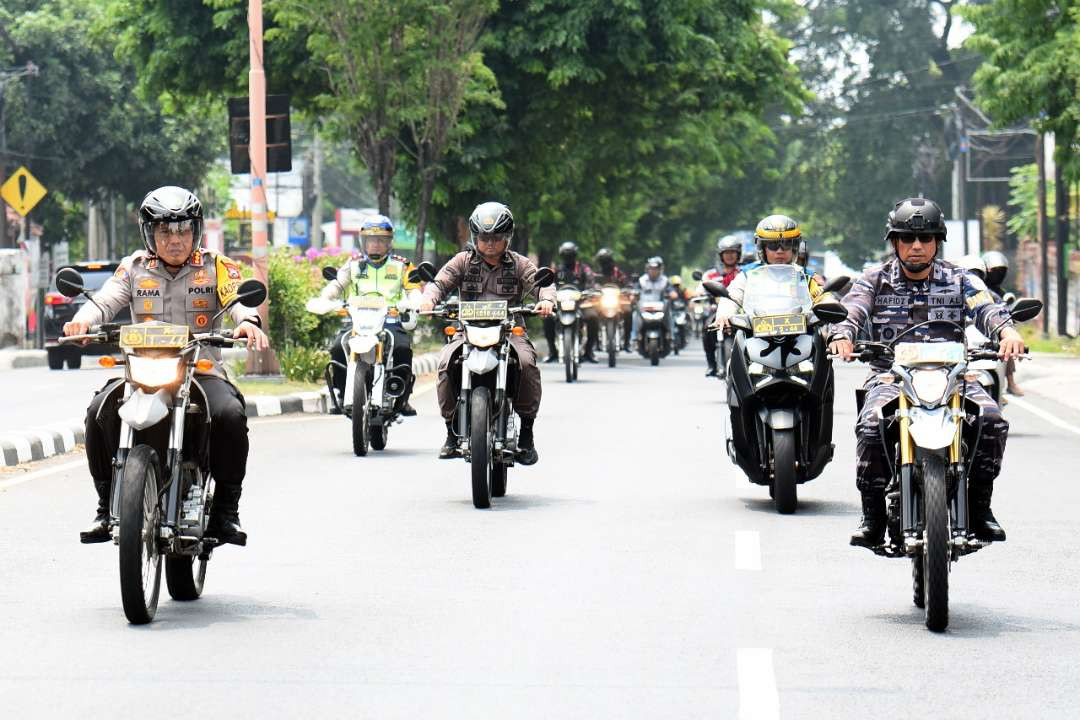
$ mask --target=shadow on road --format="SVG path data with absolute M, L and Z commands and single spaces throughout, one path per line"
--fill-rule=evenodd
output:
M 513 511 L 562 505 L 570 503 L 577 503 L 583 501 L 577 498 L 555 497 L 548 497 L 536 495 L 526 495 L 514 494 L 511 488 L 503 498 L 492 498 L 490 510 L 477 510 L 477 512 L 495 512 L 508 510 Z M 464 506 L 474 510 L 471 499 L 467 498 L 450 500 L 450 504 Z
M 834 501 L 818 501 L 811 499 L 804 499 L 800 497 L 795 515 L 814 516 L 845 516 L 857 514 L 861 512 L 860 506 L 852 502 Z M 758 512 L 765 512 L 771 514 L 777 514 L 774 503 L 767 495 L 767 490 L 763 485 L 760 490 L 765 497 L 759 499 L 753 498 L 736 498 L 744 503 L 743 504 L 746 509 Z
M 172 601 L 168 598 L 163 579 L 162 584 L 162 595 L 154 621 L 144 626 L 130 626 L 134 630 L 144 632 L 166 632 L 208 627 L 219 624 L 247 622 L 255 620 L 279 619 L 284 620 L 318 620 L 318 614 L 309 607 L 261 602 L 245 596 L 214 595 L 210 592 L 197 601 L 189 602 Z M 123 622 L 123 610 L 116 606 L 102 609 Z
M 949 626 L 945 634 L 968 638 L 990 638 L 1012 633 L 1038 633 L 1056 637 L 1063 632 L 1080 632 L 1080 625 L 1066 622 L 1052 618 L 1028 616 L 996 612 L 984 606 L 969 604 L 951 604 L 949 610 Z M 870 616 L 870 619 L 917 628 L 924 626 L 925 617 L 924 612 L 911 605 L 909 611 L 901 613 L 890 613 Z

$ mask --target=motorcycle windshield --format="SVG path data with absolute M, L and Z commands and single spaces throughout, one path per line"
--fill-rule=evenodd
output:
M 751 316 L 761 316 L 808 312 L 812 304 L 807 279 L 802 270 L 796 266 L 784 264 L 785 265 L 763 265 L 748 272 L 743 304 L 744 311 Z

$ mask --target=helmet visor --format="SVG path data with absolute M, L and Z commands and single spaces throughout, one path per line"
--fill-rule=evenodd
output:
M 763 239 L 759 241 L 762 248 L 774 252 L 778 250 L 791 250 L 795 247 L 796 239 L 792 238 L 783 238 L 779 239 Z
M 379 235 L 365 234 L 361 235 L 362 245 L 364 253 L 370 257 L 376 258 L 380 258 L 386 255 L 389 251 L 392 244 L 392 238 L 388 235 L 383 234 Z
M 166 241 L 170 236 L 175 235 L 181 237 L 193 234 L 194 230 L 194 221 L 190 219 L 179 221 L 161 221 L 152 223 L 151 229 L 155 240 Z
M 483 244 L 489 247 L 504 242 L 509 242 L 511 234 L 509 233 L 486 233 L 482 232 L 477 234 L 476 235 L 475 240 L 478 245 Z

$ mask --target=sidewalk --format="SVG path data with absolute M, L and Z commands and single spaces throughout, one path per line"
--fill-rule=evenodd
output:
M 8 431 L 0 429 L 0 468 L 38 460 L 72 451 L 84 441 L 84 426 L 82 420 L 78 420 Z M 318 392 L 305 392 L 279 396 L 265 395 L 250 395 L 245 398 L 248 418 L 295 413 L 327 413 L 329 408 L 329 397 L 326 389 Z M 436 372 L 439 352 L 432 352 L 415 357 L 412 365 L 414 373 L 419 376 Z M 41 365 L 44 365 L 44 351 L 13 351 L 17 353 L 41 353 Z M 239 349 L 234 351 L 242 356 L 247 350 Z M 34 365 L 15 365 L 6 367 L 31 367 Z

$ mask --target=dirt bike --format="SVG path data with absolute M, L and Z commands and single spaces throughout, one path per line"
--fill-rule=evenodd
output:
M 175 600 L 195 600 L 202 595 L 209 560 L 218 541 L 206 533 L 213 503 L 214 481 L 203 461 L 209 435 L 207 405 L 194 373 L 212 369 L 213 361 L 205 355 L 206 349 L 247 342 L 245 338 L 232 338 L 230 331 L 191 333 L 189 327 L 153 321 L 128 325 L 102 324 L 88 334 L 60 338 L 61 343 L 89 341 L 119 344 L 122 361 L 106 355 L 99 361 L 104 367 L 125 366 L 124 393 L 119 412 L 121 427 L 110 493 L 110 528 L 114 544 L 118 545 L 121 595 L 124 612 L 131 624 L 151 623 L 157 610 L 163 557 L 168 591 Z M 210 327 L 235 303 L 255 308 L 266 300 L 266 287 L 256 279 L 241 283 L 234 299 L 213 317 Z M 64 268 L 56 277 L 57 288 L 69 298 L 84 293 L 82 277 L 73 268 Z

